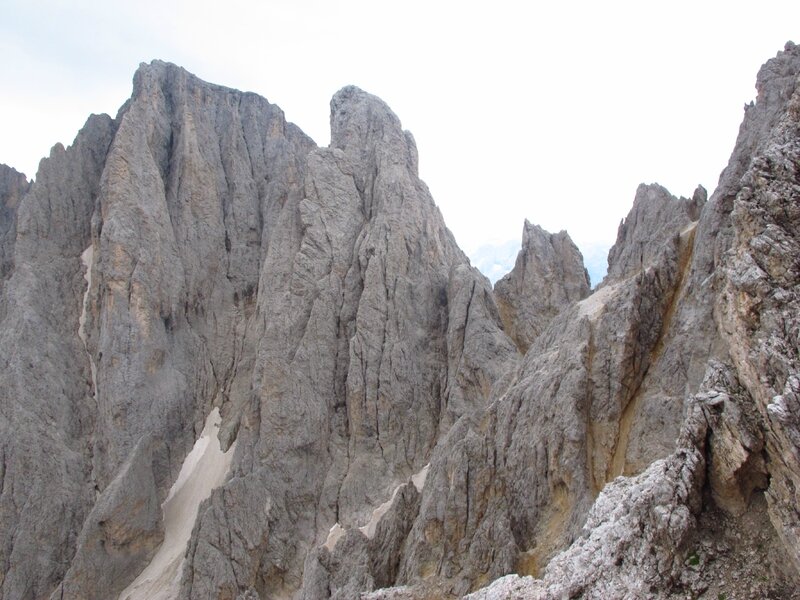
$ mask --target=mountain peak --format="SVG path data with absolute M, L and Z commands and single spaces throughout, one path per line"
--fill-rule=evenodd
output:
M 660 185 L 641 185 L 609 256 L 609 277 L 591 294 L 580 253 L 565 232 L 552 234 L 526 220 L 515 268 L 493 288 L 460 251 L 417 172 L 416 146 L 386 102 L 352 85 L 331 99 L 331 145 L 320 149 L 264 98 L 208 83 L 169 62 L 153 61 L 136 70 L 133 96 L 113 119 L 92 116 L 71 145 L 42 160 L 36 182 L 0 166 L 0 566 L 0 599 L 100 600 L 130 593 L 130 598 L 258 598 L 459 597 L 509 573 L 538 577 L 504 579 L 477 598 L 508 596 L 508 586 L 528 588 L 532 597 L 633 597 L 737 594 L 744 580 L 752 597 L 787 597 L 800 583 L 800 523 L 795 490 L 800 489 L 800 362 L 797 351 L 800 308 L 800 220 L 797 175 L 800 170 L 800 50 L 789 44 L 759 72 L 759 101 L 748 110 L 728 169 L 710 200 L 700 187 L 690 199 L 674 197 Z

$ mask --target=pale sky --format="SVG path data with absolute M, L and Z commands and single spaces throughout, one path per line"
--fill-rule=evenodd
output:
M 417 139 L 421 173 L 463 250 L 482 261 L 493 243 L 507 256 L 510 240 L 520 241 L 524 218 L 554 232 L 567 229 L 590 263 L 600 262 L 630 206 L 638 183 L 659 182 L 676 195 L 690 196 L 698 183 L 712 192 L 731 152 L 745 104 L 754 98 L 757 68 L 792 39 L 800 43 L 800 1 L 725 2 L 513 2 L 336 0 L 198 1 L 0 0 L 0 160 L 33 177 L 38 162 L 57 141 L 68 145 L 91 112 L 114 114 L 131 93 L 131 78 L 139 63 L 157 58 L 179 64 L 205 80 L 266 96 L 320 145 L 329 143 L 329 100 L 335 91 L 351 83 L 383 98 Z

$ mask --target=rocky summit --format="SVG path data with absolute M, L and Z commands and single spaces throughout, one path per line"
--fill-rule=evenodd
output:
M 416 142 L 384 102 L 355 87 L 344 87 L 331 100 L 331 144 L 321 149 L 264 98 L 204 82 L 176 66 L 161 62 L 140 65 L 131 96 L 115 117 L 92 115 L 69 148 L 56 144 L 32 181 L 8 167 L 0 167 L 0 600 L 324 599 L 799 598 L 800 583 L 800 48 L 790 43 L 757 74 L 757 100 L 747 107 L 731 159 L 711 196 L 700 186 L 691 198 L 677 198 L 659 185 L 641 185 L 609 256 L 608 276 L 592 291 L 580 253 L 565 231 L 554 235 L 526 221 L 516 266 L 493 287 L 459 249 L 419 175 Z

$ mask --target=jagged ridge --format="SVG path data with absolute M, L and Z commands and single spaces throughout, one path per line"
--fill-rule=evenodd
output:
M 609 276 L 591 296 L 578 250 L 563 232 L 554 236 L 526 223 L 517 267 L 492 290 L 455 244 L 418 173 L 415 141 L 384 102 L 352 86 L 331 100 L 331 146 L 320 149 L 262 97 L 204 83 L 176 66 L 154 61 L 136 71 L 133 96 L 114 118 L 93 115 L 70 148 L 55 147 L 32 185 L 11 170 L 1 171 L 2 233 L 0 420 L 0 598 L 114 598 L 146 568 L 164 539 L 163 503 L 210 414 L 220 413 L 219 449 L 233 454 L 224 482 L 200 505 L 184 558 L 166 578 L 163 597 L 349 598 L 384 587 L 370 597 L 460 596 L 509 573 L 544 577 L 503 580 L 483 593 L 543 597 L 683 593 L 713 586 L 727 594 L 726 579 L 686 575 L 685 558 L 702 546 L 693 525 L 719 543 L 706 553 L 724 572 L 770 577 L 752 593 L 787 593 L 797 581 L 797 565 L 742 566 L 750 544 L 791 555 L 797 563 L 798 407 L 796 300 L 798 125 L 799 50 L 791 44 L 758 74 L 759 100 L 747 113 L 729 166 L 708 203 L 701 188 L 687 201 L 657 186 L 642 186 L 609 254 Z M 742 549 L 717 532 L 721 521 L 741 535 Z

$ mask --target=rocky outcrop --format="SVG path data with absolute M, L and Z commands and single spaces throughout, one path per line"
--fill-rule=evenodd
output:
M 332 147 L 320 150 L 265 99 L 205 83 L 173 65 L 155 62 L 136 72 L 133 96 L 116 117 L 93 117 L 70 149 L 55 148 L 21 207 L 15 248 L 18 265 L 6 293 L 9 309 L 2 335 L 26 345 L 21 353 L 4 352 L 3 410 L 3 598 L 107 598 L 119 593 L 147 566 L 172 524 L 160 508 L 212 409 L 220 409 L 222 449 L 234 452 L 227 482 L 200 507 L 177 589 L 185 597 L 256 592 L 269 597 L 300 590 L 305 558 L 336 522 L 348 530 L 362 526 L 399 483 L 422 469 L 438 439 L 460 416 L 484 404 L 493 386 L 519 358 L 516 348 L 504 333 L 488 281 L 467 264 L 417 174 L 416 144 L 383 102 L 355 88 L 345 88 L 332 99 Z M 58 355 L 41 366 L 46 347 Z M 62 479 L 58 495 L 44 490 Z M 46 560 L 46 570 L 23 557 Z M 39 448 L 26 443 L 31 437 L 44 440 Z M 391 583 L 382 567 L 376 581 Z
M 594 294 L 557 318 L 531 346 L 508 391 L 481 413 L 459 423 L 436 451 L 404 561 L 400 588 L 374 593 L 371 598 L 425 598 L 433 581 L 439 581 L 438 595 L 459 595 L 504 571 L 539 576 L 502 578 L 475 598 L 521 598 L 670 596 L 708 592 L 733 597 L 745 584 L 751 597 L 792 597 L 799 571 L 780 556 L 783 548 L 796 557 L 793 473 L 797 472 L 792 412 L 794 340 L 790 310 L 796 227 L 792 225 L 794 148 L 797 137 L 795 102 L 800 52 L 791 44 L 759 74 L 759 100 L 747 113 L 732 159 L 710 201 L 700 189 L 691 200 L 674 198 L 659 186 L 642 186 L 609 257 L 609 275 Z M 490 560 L 470 562 L 476 547 L 493 549 Z M 482 532 L 510 523 L 495 539 Z
M 419 174 L 416 144 L 384 102 L 352 86 L 340 90 L 331 101 L 331 146 L 320 149 L 263 98 L 209 84 L 166 62 L 140 66 L 132 96 L 115 118 L 93 115 L 70 148 L 55 147 L 32 183 L 2 170 L 4 280 L 0 292 L 0 598 L 335 598 L 514 597 L 728 595 L 747 579 L 751 596 L 789 595 L 799 580 L 797 488 L 800 484 L 797 292 L 800 49 L 791 44 L 758 74 L 759 101 L 748 109 L 732 159 L 711 199 L 699 187 L 692 199 L 676 198 L 658 185 L 641 186 L 609 256 L 609 274 L 590 296 L 580 254 L 564 232 L 553 236 L 526 222 L 518 265 L 494 290 L 457 247 Z
M 213 406 L 224 413 L 249 399 L 250 374 L 244 365 L 252 364 L 253 352 L 245 334 L 253 316 L 262 259 L 267 254 L 282 205 L 300 195 L 305 156 L 314 143 L 284 120 L 282 112 L 259 97 L 210 85 L 171 65 L 155 63 L 141 67 L 135 76 L 133 96 L 117 116 L 115 133 L 103 166 L 99 194 L 91 219 L 91 261 L 85 266 L 91 275 L 84 303 L 85 358 L 92 375 L 91 398 L 96 407 L 89 445 L 92 449 L 91 482 L 101 502 L 114 486 L 124 489 L 116 497 L 142 493 L 142 487 L 162 503 Z M 127 566 L 115 577 L 96 571 L 76 571 L 75 564 L 97 561 L 90 546 L 78 545 L 76 557 L 57 594 L 67 597 L 109 597 L 120 592 L 145 565 L 155 551 L 161 536 L 153 534 L 149 548 L 132 552 L 125 546 Z M 122 473 L 120 469 L 146 434 L 154 438 L 147 466 Z M 125 524 L 104 518 L 104 531 L 119 531 Z M 92 513 L 83 525 L 84 531 L 98 524 Z M 108 509 L 112 517 L 124 518 L 124 511 Z M 160 511 L 156 510 L 157 529 L 163 532 Z
M 686 235 L 686 228 L 698 220 L 701 210 L 707 199 L 706 189 L 699 185 L 691 199 L 676 198 L 660 185 L 656 184 L 649 185 L 641 184 L 637 190 L 632 209 L 627 217 L 620 223 L 616 241 L 609 251 L 608 262 L 608 278 L 613 279 L 622 279 L 635 274 L 663 260 L 663 253 L 670 252 L 679 240 L 681 234 Z
M 87 447 L 96 414 L 91 397 L 91 378 L 82 341 L 77 337 L 83 281 L 80 255 L 89 242 L 92 214 L 99 191 L 102 166 L 113 132 L 113 121 L 106 117 L 91 117 L 68 150 L 57 144 L 41 164 L 36 181 L 17 207 L 14 267 L 2 290 L 6 310 L 0 331 L 0 407 L 0 491 L 0 586 L 3 598 L 46 598 L 62 579 L 74 554 L 78 535 L 96 498 L 91 481 L 91 447 Z
M 749 519 L 742 521 L 722 516 L 707 493 L 708 442 L 713 439 L 720 408 L 738 384 L 729 366 L 711 362 L 700 392 L 688 399 L 686 417 L 676 450 L 666 458 L 655 461 L 640 476 L 618 478 L 603 489 L 591 510 L 580 535 L 568 549 L 553 558 L 540 579 L 515 575 L 503 577 L 485 588 L 467 596 L 468 600 L 526 599 L 655 597 L 659 598 L 707 595 L 711 597 L 794 597 L 795 572 L 781 561 L 781 547 L 758 501 L 751 506 Z M 755 543 L 763 560 L 753 561 Z
M 570 305 L 587 297 L 590 289 L 588 275 L 583 263 L 583 258 L 565 230 L 553 235 L 526 220 L 523 231 L 522 247 L 517 257 L 514 269 L 495 284 L 495 296 L 506 330 L 515 342 L 522 353 L 526 352 L 534 340 L 546 327 L 553 318 Z
M 432 573 L 445 581 L 445 592 L 460 595 L 508 572 L 537 574 L 554 554 L 566 547 L 579 533 L 600 489 L 630 466 L 632 452 L 646 465 L 669 454 L 679 431 L 680 415 L 667 431 L 659 415 L 641 412 L 641 390 L 655 364 L 662 360 L 659 346 L 672 325 L 671 310 L 682 279 L 679 243 L 625 278 L 609 276 L 597 292 L 558 315 L 530 347 L 507 392 L 483 411 L 459 421 L 434 454 L 419 515 L 409 538 L 400 583 L 411 583 L 429 578 Z M 672 411 L 683 413 L 683 397 L 674 397 Z
M 16 236 L 17 210 L 21 200 L 30 188 L 30 184 L 24 175 L 5 165 L 0 164 L 0 322 L 6 315 L 6 303 L 3 289 L 6 280 L 10 278 L 14 263 L 14 251 Z
M 311 552 L 305 562 L 302 598 L 309 600 L 328 597 L 343 600 L 356 597 L 363 592 L 391 586 L 397 578 L 398 560 L 402 553 L 402 547 L 409 533 L 410 526 L 419 509 L 419 489 L 413 481 L 397 487 L 390 500 L 375 510 L 369 522 L 359 529 L 332 529 L 324 545 Z
M 16 217 L 17 209 L 22 198 L 29 189 L 30 184 L 24 174 L 18 172 L 12 168 L 5 165 L 0 165 L 0 284 L 9 277 L 13 266 L 13 253 L 16 234 Z
M 269 542 L 264 553 L 252 553 L 244 563 L 259 576 L 248 584 L 266 597 L 288 594 L 302 586 L 304 556 L 324 542 L 332 525 L 351 531 L 369 522 L 373 509 L 389 499 L 395 487 L 426 464 L 440 434 L 461 415 L 485 403 L 492 386 L 518 354 L 502 331 L 488 282 L 467 264 L 417 175 L 416 146 L 385 103 L 355 88 L 344 88 L 331 100 L 332 146 L 309 153 L 303 199 L 286 206 L 286 222 L 279 231 L 285 237 L 265 259 L 256 310 L 255 336 L 258 340 L 253 378 L 254 401 L 243 409 L 232 486 L 240 479 L 260 478 L 270 499 Z M 233 590 L 242 585 L 241 578 L 229 576 L 243 564 L 219 567 L 198 554 L 188 557 L 191 576 L 184 579 L 182 596 L 195 597 L 199 590 Z M 227 513 L 200 513 L 212 536 L 219 526 L 210 523 L 245 518 L 235 506 Z M 203 529 L 196 531 L 198 548 L 212 543 Z M 229 564 L 227 557 L 214 556 L 213 563 Z M 228 484 L 217 493 L 227 494 Z
M 725 436 L 720 442 L 717 492 L 732 509 L 741 512 L 754 488 L 765 488 L 770 517 L 796 569 L 800 569 L 800 513 L 797 491 L 800 487 L 800 368 L 798 353 L 800 346 L 800 192 L 800 48 L 788 44 L 785 52 L 767 64 L 758 77 L 758 103 L 750 109 L 739 137 L 755 138 L 747 170 L 740 179 L 730 215 L 733 240 L 723 259 L 724 281 L 715 312 L 719 329 L 729 346 L 732 359 L 748 400 L 727 411 Z
M 551 560 L 542 579 L 512 577 L 499 580 L 487 588 L 466 597 L 475 600 L 489 600 L 494 598 L 647 597 L 673 586 L 681 571 L 687 543 L 701 505 L 705 468 L 702 445 L 705 434 L 705 420 L 697 406 L 693 406 L 690 419 L 692 430 L 685 432 L 689 443 L 668 457 L 654 462 L 645 472 L 634 478 L 619 478 L 610 484 L 600 493 L 589 514 L 580 537 L 566 551 Z

